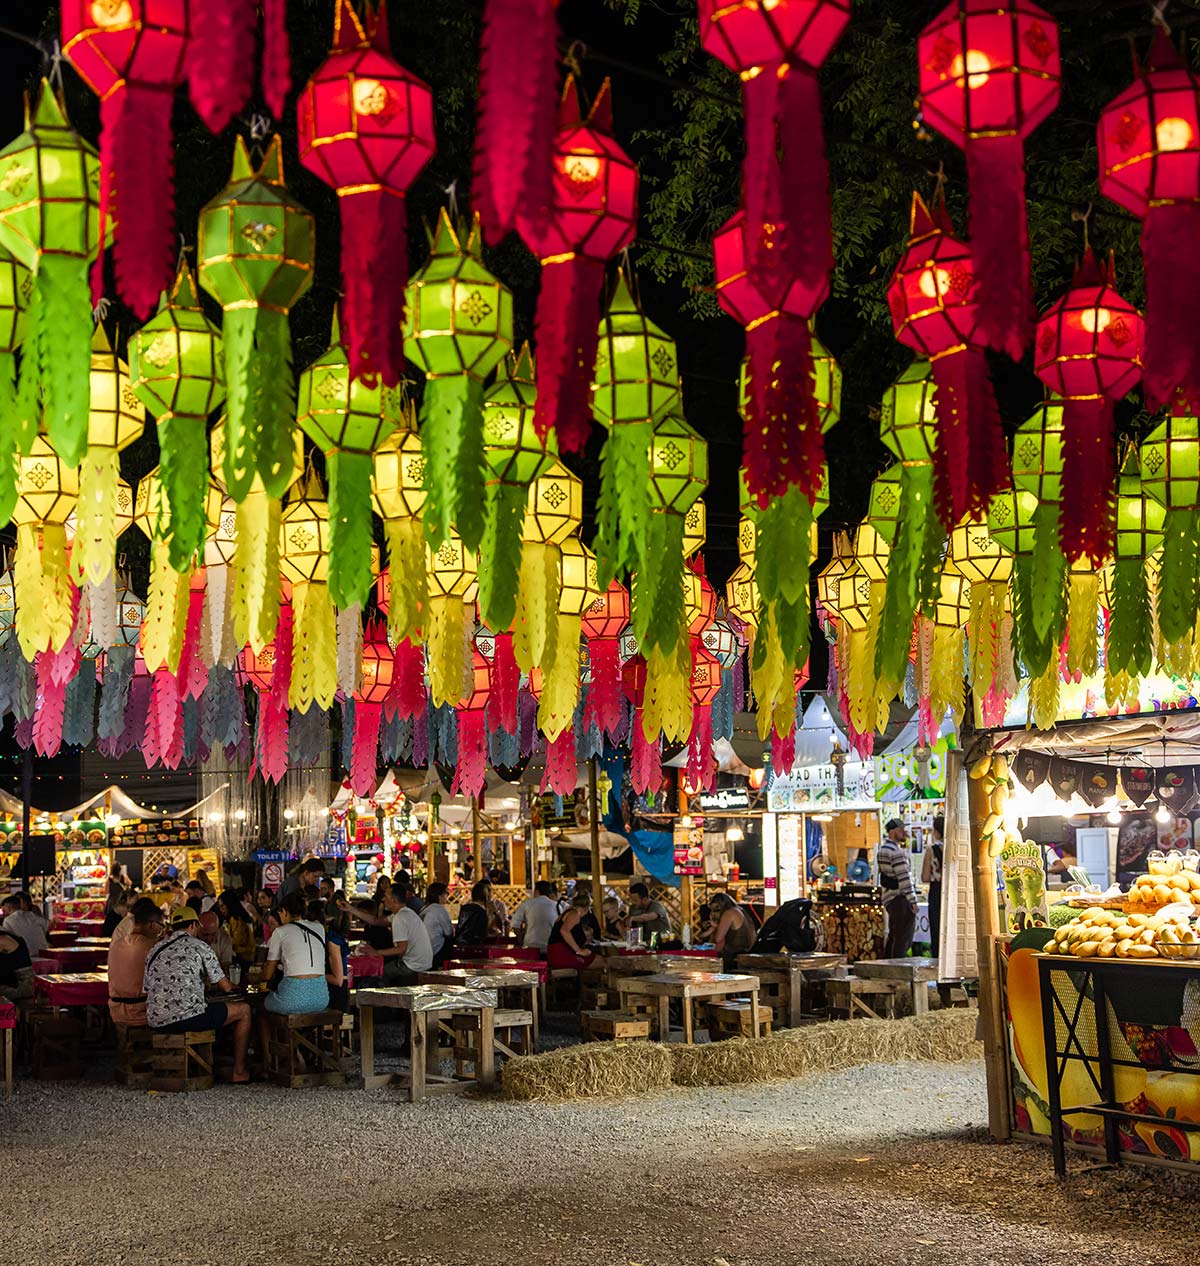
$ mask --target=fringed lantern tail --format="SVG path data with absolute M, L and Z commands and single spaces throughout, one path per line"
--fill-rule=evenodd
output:
M 419 628 L 424 610 L 428 602 L 428 580 L 425 568 L 424 539 L 421 522 L 418 518 L 386 519 L 384 523 L 389 568 L 388 633 L 391 641 L 396 644 L 416 633 Z
M 116 598 L 115 576 L 111 572 L 98 583 L 88 580 L 84 586 L 89 614 L 89 636 L 92 643 L 103 651 L 111 647 L 117 642 L 119 616 Z
M 204 417 L 175 416 L 168 414 L 159 419 L 157 429 L 160 451 L 160 473 L 169 509 L 170 534 L 168 541 L 171 566 L 181 572 L 189 568 L 203 547 L 207 531 L 205 512 L 206 481 L 198 474 L 207 468 L 208 452 L 206 421 Z
M 522 220 L 529 224 L 535 247 L 551 215 L 553 185 L 553 150 L 557 111 L 557 0 L 488 0 L 484 10 L 479 69 L 478 113 L 473 164 L 472 194 L 490 243 L 496 243 L 514 228 L 519 206 Z
M 934 358 L 931 363 L 937 394 L 937 440 L 933 455 L 935 472 L 934 495 L 937 514 L 947 533 L 967 513 L 970 467 L 969 399 L 967 384 L 967 349 L 960 348 Z
M 637 794 L 644 795 L 657 789 L 662 776 L 661 767 L 661 737 L 656 737 L 652 742 L 646 739 L 640 720 L 635 720 L 631 754 L 631 784 Z
M 382 188 L 340 194 L 342 300 L 342 328 L 352 379 L 380 377 L 386 387 L 395 387 L 404 373 L 403 336 L 404 294 L 408 279 L 408 250 L 405 197 Z
M 336 610 L 336 667 L 338 690 L 345 695 L 356 694 L 360 688 L 362 671 L 363 631 L 361 607 L 355 606 Z
M 303 712 L 314 703 L 321 708 L 331 707 L 338 690 L 336 616 L 326 585 L 318 583 L 294 586 L 293 595 L 293 634 L 291 639 L 295 661 L 292 667 L 289 695 L 289 704 Z M 285 605 L 280 611 L 280 629 L 275 637 L 277 645 L 282 635 L 284 614 L 288 609 Z
M 967 513 L 984 516 L 993 498 L 1011 485 L 1011 469 L 1001 416 L 992 383 L 985 353 L 981 349 L 970 347 L 964 354 L 967 390 L 968 464 Z
M 38 756 L 48 757 L 56 755 L 61 747 L 67 687 L 67 681 L 58 679 L 61 675 L 54 671 L 59 656 L 52 652 L 40 652 L 34 661 L 37 687 L 36 703 L 33 718 L 32 739 L 35 752 Z
M 375 790 L 377 779 L 377 760 L 381 713 L 380 704 L 356 701 L 350 775 L 351 787 L 357 797 L 367 797 Z
M 800 487 L 811 502 L 815 497 L 823 479 L 824 447 L 816 401 L 811 336 L 806 320 L 781 316 L 764 322 L 747 332 L 748 386 L 744 433 L 744 461 L 748 490 L 762 508 L 793 485 Z
M 40 377 L 45 429 L 57 454 L 69 467 L 77 467 L 87 449 L 88 417 L 90 393 L 90 352 L 92 333 L 92 305 L 89 297 L 86 262 L 73 257 L 44 253 L 39 260 L 29 312 L 36 311 L 37 328 L 27 331 L 22 369 L 22 390 L 24 395 L 26 370 Z M 36 336 L 36 356 L 29 355 L 34 349 Z
M 1030 275 L 1030 256 L 1025 197 L 1024 146 L 1020 136 L 1000 136 L 968 141 L 965 148 L 969 187 L 969 227 L 971 252 L 979 280 L 979 332 L 986 345 L 1019 361 L 1032 338 L 1034 309 Z
M 464 374 L 427 379 L 421 410 L 421 433 L 426 497 L 423 513 L 426 536 L 431 548 L 437 550 L 448 537 L 455 527 L 467 548 L 477 551 L 484 531 L 485 479 L 482 432 L 483 385 L 478 379 Z
M 521 529 L 527 497 L 526 487 L 507 483 L 493 483 L 488 486 L 485 528 L 479 555 L 478 581 L 481 618 L 489 629 L 507 630 L 515 619 L 521 558 Z
M 396 644 L 393 655 L 393 685 L 389 693 L 389 700 L 395 715 L 403 719 L 411 719 L 424 711 L 427 703 L 424 676 L 424 658 L 420 644 L 405 640 Z
M 12 353 L 0 351 L 0 526 L 7 524 L 11 518 L 17 502 L 18 453 L 22 445 L 22 427 L 17 404 L 15 359 Z
M 260 703 L 255 734 L 255 748 L 251 776 L 257 770 L 265 780 L 278 784 L 286 774 L 288 761 L 288 737 L 289 715 L 286 709 L 279 710 L 271 706 L 267 701 L 265 692 L 260 692 Z
M 577 779 L 577 770 L 574 727 L 568 726 L 554 739 L 547 742 L 545 754 L 545 766 L 540 788 L 543 793 L 549 791 L 561 796 L 568 796 L 575 790 Z
M 604 263 L 575 254 L 544 263 L 535 320 L 535 340 L 537 349 L 538 388 L 534 419 L 536 431 L 543 443 L 552 430 L 556 433 L 560 453 L 579 453 L 585 448 L 591 429 L 590 391 L 598 344 L 601 294 L 604 281 Z
M 826 292 L 834 263 L 830 193 L 819 83 L 816 70 L 793 64 L 779 83 L 779 125 L 782 208 L 788 227 L 786 247 L 787 270 L 809 295 L 817 296 L 810 317 Z
M 657 647 L 668 653 L 687 637 L 683 593 L 683 573 L 684 563 L 682 549 L 684 518 L 682 514 L 662 513 L 652 515 L 647 534 L 644 562 L 654 558 L 653 572 L 645 571 L 638 577 L 639 582 L 635 589 L 634 624 L 639 643 L 644 653 Z
M 455 705 L 462 699 L 463 686 L 470 667 L 465 621 L 473 618 L 473 610 L 469 614 L 461 598 L 440 595 L 430 599 L 430 619 L 425 632 L 427 640 L 427 665 L 430 682 L 430 694 L 434 706 Z
M 1143 559 L 1116 559 L 1113 569 L 1111 604 L 1107 628 L 1106 661 L 1111 672 L 1127 672 L 1132 676 L 1143 676 L 1149 673 L 1153 664 L 1153 614 L 1149 590 L 1145 579 Z
M 114 238 L 113 252 L 118 293 L 140 319 L 146 319 L 154 310 L 162 293 L 170 289 L 175 270 L 176 244 L 174 225 L 174 155 L 172 129 L 173 90 L 128 81 L 123 88 L 101 99 L 102 148 L 110 148 L 119 229 Z
M 1068 632 L 1066 658 L 1067 670 L 1076 683 L 1085 675 L 1092 676 L 1098 670 L 1098 628 L 1100 577 L 1096 572 L 1071 572 L 1068 584 Z
M 585 724 L 595 724 L 611 738 L 622 723 L 622 697 L 618 640 L 611 638 L 596 638 L 589 641 L 592 680 L 588 692 L 584 715 Z
M 1197 608 L 1197 573 L 1200 567 L 1197 512 L 1190 508 L 1169 508 L 1165 514 L 1163 554 L 1158 590 L 1158 625 L 1163 642 L 1169 645 L 1190 635 L 1196 622 Z
M 493 726 L 513 735 L 517 733 L 518 713 L 518 698 L 520 682 L 520 670 L 514 654 L 512 633 L 502 633 L 495 636 L 488 709 L 489 719 Z
M 482 709 L 458 710 L 457 717 L 457 758 L 451 794 L 481 798 L 486 783 L 487 749 L 485 714 Z
M 513 643 L 516 660 L 525 673 L 553 659 L 557 629 L 556 615 L 559 595 L 559 561 L 561 556 L 557 546 L 531 541 L 524 544 L 520 572 L 520 583 Z
M 616 422 L 611 428 L 601 453 L 601 480 L 597 508 L 597 533 L 592 545 L 596 555 L 598 584 L 605 589 L 618 574 L 639 569 L 644 551 L 645 534 L 651 510 L 650 452 L 653 441 L 653 422 L 647 419 L 629 422 Z
M 282 119 L 291 82 L 290 75 L 291 62 L 287 26 L 287 0 L 262 0 L 262 25 L 263 33 L 261 78 L 263 95 L 276 120 Z
M 254 88 L 257 11 L 256 0 L 206 0 L 204 20 L 195 22 L 190 32 L 187 48 L 187 70 L 190 101 L 211 133 L 220 133 L 246 104 Z
M 329 492 L 330 545 L 328 583 L 333 602 L 341 609 L 365 606 L 374 581 L 371 552 L 373 540 L 371 505 L 372 458 L 359 452 L 332 451 L 326 457 Z
M 78 585 L 87 580 L 96 585 L 112 575 L 115 559 L 117 489 L 120 473 L 117 449 L 96 446 L 90 449 L 81 462 L 79 482 L 80 491 L 76 514 L 76 531 L 71 558 L 72 577 Z
M 686 777 L 690 786 L 710 791 L 715 784 L 715 765 L 712 753 L 712 714 L 710 705 L 694 705 L 691 732 L 689 738 L 686 771 Z
M 287 314 L 263 307 L 229 308 L 224 315 L 223 334 L 226 363 L 226 445 L 223 470 L 229 494 L 236 502 L 246 499 L 257 473 L 268 495 L 281 499 L 295 476 L 294 432 L 296 399 L 290 334 Z
M 1143 347 L 1144 383 L 1147 407 L 1153 411 L 1172 404 L 1179 411 L 1200 412 L 1200 268 L 1200 203 L 1186 202 L 1149 207 L 1144 220 L 1142 242 L 1146 290 L 1145 334 Z
M 791 773 L 795 763 L 796 753 L 796 737 L 794 729 L 789 728 L 781 734 L 777 729 L 772 732 L 770 740 L 771 762 L 773 772 L 780 774 L 787 775 Z
M 234 638 L 238 646 L 248 645 L 257 653 L 274 638 L 280 605 L 280 530 L 282 507 L 279 501 L 256 489 L 237 505 L 235 514 L 237 555 L 231 604 L 233 618 Z
M 1116 473 L 1113 404 L 1106 397 L 1065 398 L 1063 409 L 1063 465 L 1061 514 L 1059 526 L 1061 547 L 1068 560 L 1075 561 L 1086 555 L 1098 569 L 1111 553 L 1115 531 L 1115 485 Z

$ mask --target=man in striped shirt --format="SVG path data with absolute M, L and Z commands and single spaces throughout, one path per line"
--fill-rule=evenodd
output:
M 910 951 L 914 933 L 918 903 L 907 844 L 908 837 L 903 822 L 894 818 L 885 823 L 886 836 L 877 851 L 877 862 L 887 918 L 887 936 L 883 958 L 888 959 L 906 957 Z

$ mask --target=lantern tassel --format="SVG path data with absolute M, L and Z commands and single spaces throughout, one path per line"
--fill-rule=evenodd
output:
M 1153 666 L 1153 620 L 1151 602 L 1142 558 L 1121 558 L 1114 561 L 1111 606 L 1107 630 L 1106 661 L 1111 672 L 1125 672 L 1132 676 L 1146 676 Z
M 295 586 L 293 590 L 293 606 L 291 611 L 293 659 L 288 701 L 291 707 L 305 712 L 313 703 L 322 708 L 331 708 L 338 689 L 337 666 L 336 616 L 326 585 L 316 582 Z M 280 612 L 280 630 L 284 623 L 283 613 L 290 609 L 285 605 Z M 275 638 L 277 645 L 282 634 L 278 629 Z
M 421 432 L 426 498 L 423 513 L 426 537 L 435 552 L 455 527 L 468 550 L 477 551 L 482 539 L 486 498 L 482 415 L 483 385 L 476 377 L 465 374 L 428 377 L 421 409 Z
M 523 547 L 520 572 L 520 585 L 513 644 L 517 662 L 525 673 L 552 660 L 558 624 L 553 617 L 558 605 L 560 552 L 556 546 L 528 540 Z
M 186 571 L 203 548 L 207 529 L 205 514 L 206 481 L 199 473 L 206 471 L 208 462 L 206 418 L 164 414 L 158 421 L 157 430 L 160 452 L 160 473 L 169 511 L 170 535 L 168 540 L 170 565 L 178 571 Z
M 579 693 L 579 643 L 581 616 L 558 613 L 554 653 L 550 660 L 543 660 L 544 673 L 538 711 L 538 725 L 547 739 L 554 740 L 565 729 L 572 726 Z
M 464 679 L 469 667 L 469 658 L 464 668 L 464 624 L 467 614 L 462 597 L 438 595 L 430 599 L 430 619 L 425 631 L 428 642 L 427 662 L 433 706 L 458 703 L 462 696 Z
M 773 731 L 770 737 L 772 770 L 786 775 L 790 774 L 795 764 L 796 752 L 796 740 L 794 730 L 790 728 L 781 733 L 777 730 Z
M 275 119 L 280 121 L 285 113 L 286 99 L 291 86 L 290 75 L 291 62 L 287 26 L 287 0 L 262 0 L 262 16 L 263 30 L 261 78 L 263 95 Z
M 933 468 L 931 464 L 903 466 L 901 477 L 901 503 L 897 538 L 888 559 L 885 597 L 880 629 L 876 645 L 876 668 L 882 678 L 893 681 L 902 679 L 909 651 L 913 616 L 917 608 L 921 587 L 918 573 L 925 554 L 925 536 L 937 520 L 932 514 L 933 486 Z
M 647 531 L 647 542 L 643 560 L 643 568 L 633 589 L 633 623 L 638 642 L 644 653 L 656 647 L 670 652 L 686 634 L 683 589 L 683 543 L 684 519 L 683 514 L 664 513 L 652 515 Z
M 116 645 L 119 621 L 114 574 L 110 571 L 100 582 L 86 581 L 86 595 L 90 617 L 90 640 L 103 651 Z
M 428 600 L 428 585 L 425 567 L 424 542 L 420 520 L 414 518 L 386 519 L 384 524 L 389 564 L 389 581 L 388 634 L 393 643 L 400 642 L 417 632 Z
M 357 796 L 366 798 L 374 791 L 377 784 L 377 759 L 381 714 L 380 704 L 356 701 L 350 773 L 351 788 Z
M 1011 486 L 1011 464 L 1001 416 L 995 395 L 986 356 L 982 349 L 970 346 L 966 352 L 969 442 L 968 513 L 979 516 L 984 515 L 994 497 Z
M 21 447 L 22 431 L 20 412 L 17 404 L 15 359 L 12 353 L 0 351 L 0 524 L 10 521 L 17 502 L 18 464 L 17 457 Z
M 488 753 L 484 709 L 463 709 L 457 711 L 457 741 L 456 764 L 451 790 L 452 795 L 481 797 L 485 786 Z
M 1103 395 L 1085 398 L 1067 397 L 1063 403 L 1063 460 L 1062 497 L 1059 528 L 1062 551 L 1070 562 L 1086 556 L 1098 569 L 1111 554 L 1115 532 L 1115 488 L 1116 472 L 1113 403 Z
M 935 508 L 942 524 L 947 533 L 967 513 L 970 454 L 969 449 L 967 371 L 966 360 L 969 353 L 962 346 L 932 359 L 931 365 L 937 392 L 937 441 L 933 451 Z
M 269 496 L 282 498 L 294 476 L 294 430 L 296 399 L 290 333 L 286 313 L 259 306 L 226 309 L 223 326 L 227 391 L 227 422 L 224 473 L 230 496 L 240 503 L 249 493 L 256 473 Z
M 363 453 L 334 450 L 326 455 L 326 464 L 329 486 L 329 509 L 330 539 L 328 584 L 332 599 L 338 608 L 361 607 L 367 602 L 374 579 L 371 554 L 372 541 L 371 494 L 372 458 Z
M 650 452 L 653 440 L 653 421 L 647 419 L 629 422 L 619 421 L 612 425 L 601 452 L 601 481 L 597 506 L 597 530 L 593 545 L 597 561 L 598 584 L 605 589 L 618 574 L 638 569 L 644 548 L 644 540 L 651 507 Z
M 590 394 L 599 338 L 600 303 L 604 282 L 604 263 L 574 254 L 544 262 L 535 319 L 538 374 L 538 387 L 534 418 L 535 431 L 544 444 L 552 429 L 557 435 L 560 453 L 579 453 L 586 447 L 591 423 Z
M 33 717 L 32 742 L 35 751 L 39 756 L 48 757 L 56 755 L 61 747 L 67 684 L 55 671 L 59 654 L 43 650 L 37 655 L 34 663 L 37 694 Z M 75 648 L 71 646 L 76 666 L 78 666 L 78 656 Z
M 1024 145 L 1020 136 L 997 136 L 970 140 L 965 146 L 969 191 L 969 225 L 971 253 L 979 279 L 979 332 L 985 345 L 1019 362 L 1032 338 L 1034 313 L 1030 275 L 1030 256 L 1025 197 Z
M 115 558 L 116 522 L 115 514 L 119 476 L 119 457 L 116 449 L 98 446 L 89 449 L 81 462 L 75 536 L 71 559 L 73 579 L 81 585 L 85 580 L 98 584 L 112 574 Z
M 33 401 L 35 433 L 37 417 L 37 388 L 40 384 L 46 432 L 57 454 L 69 467 L 76 468 L 87 448 L 88 414 L 90 395 L 90 352 L 92 333 L 92 309 L 88 289 L 86 262 L 71 256 L 42 254 L 35 277 L 21 371 L 21 396 L 25 407 Z
M 555 14 L 558 0 L 487 0 L 484 12 L 480 54 L 477 126 L 473 165 L 472 194 L 490 243 L 497 243 L 514 228 L 518 208 L 538 241 L 550 217 L 553 195 L 553 154 L 557 115 L 557 24 Z
M 661 778 L 661 737 L 657 735 L 653 741 L 647 739 L 640 721 L 632 726 L 633 734 L 631 756 L 631 785 L 636 793 L 643 796 L 652 790 L 656 792 Z
M 686 777 L 690 786 L 710 791 L 715 784 L 715 766 L 712 755 L 712 714 L 709 705 L 694 705 L 691 732 L 689 738 L 686 771 Z
M 1158 625 L 1162 641 L 1169 645 L 1190 635 L 1195 624 L 1198 604 L 1197 573 L 1200 563 L 1198 556 L 1198 512 L 1189 507 L 1173 507 L 1165 510 L 1163 556 L 1158 589 Z
M 1145 215 L 1142 240 L 1147 300 L 1143 349 L 1146 404 L 1153 411 L 1173 404 L 1188 412 L 1200 412 L 1200 275 L 1200 204 L 1191 201 L 1150 207 Z
M 420 644 L 405 639 L 396 644 L 394 652 L 394 668 L 393 683 L 389 696 L 395 715 L 403 719 L 412 719 L 424 711 L 427 703 L 424 678 L 424 656 Z
M 527 489 L 520 485 L 499 482 L 488 484 L 485 526 L 479 556 L 478 583 L 481 618 L 489 629 L 509 629 L 515 617 L 522 551 L 521 544 L 521 529 L 527 498 Z
M 187 49 L 187 66 L 189 93 L 192 104 L 210 131 L 215 134 L 221 133 L 248 101 L 254 86 L 257 10 L 256 0 L 207 0 L 203 21 L 194 22 L 190 31 Z
M 339 193 L 341 232 L 341 265 L 344 294 L 341 309 L 344 340 L 352 379 L 379 377 L 386 387 L 395 387 L 404 373 L 403 334 L 404 296 L 408 278 L 408 249 L 405 200 L 402 194 L 382 188 Z
M 543 794 L 549 791 L 561 796 L 567 796 L 574 792 L 578 776 L 576 757 L 574 726 L 567 726 L 558 736 L 546 743 L 545 764 L 540 790 Z
M 490 689 L 487 708 L 489 724 L 511 735 L 516 735 L 518 722 L 517 710 L 520 681 L 520 670 L 515 657 L 513 646 L 513 635 L 507 632 L 495 635 Z
M 238 646 L 249 645 L 257 655 L 275 636 L 280 603 L 280 546 L 281 502 L 254 488 L 237 506 L 235 514 L 236 553 L 231 604 L 235 640 Z
M 834 262 L 829 184 L 819 82 L 815 69 L 793 63 L 779 80 L 779 126 L 782 208 L 787 228 L 785 275 L 815 298 L 812 310 L 803 314 L 810 317 L 826 293 Z
M 584 715 L 585 725 L 595 724 L 611 738 L 622 722 L 622 703 L 619 652 L 619 642 L 615 639 L 606 637 L 589 640 L 592 681 L 588 691 Z

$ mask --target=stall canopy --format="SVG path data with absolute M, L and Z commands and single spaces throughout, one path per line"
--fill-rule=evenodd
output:
M 139 805 L 116 785 L 107 788 L 77 805 L 67 809 L 48 811 L 31 808 L 31 820 L 46 818 L 56 821 L 74 821 L 108 815 L 125 820 L 131 819 L 156 820 L 203 817 L 207 808 L 225 788 L 220 788 L 187 808 L 165 812 L 147 809 Z M 20 820 L 24 811 L 23 801 L 0 790 L 0 812 Z
M 991 732 L 994 750 L 1007 753 L 1028 750 L 1069 754 L 1071 759 L 1104 763 L 1144 762 L 1149 765 L 1176 764 L 1190 765 L 1200 763 L 1200 709 L 1129 717 L 1106 717 L 1077 722 L 1061 722 L 1051 731 L 1021 730 Z

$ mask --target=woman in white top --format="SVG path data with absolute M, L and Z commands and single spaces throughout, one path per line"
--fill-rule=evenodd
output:
M 328 941 L 322 924 L 305 918 L 306 899 L 298 892 L 287 895 L 280 905 L 281 926 L 273 932 L 268 943 L 263 982 L 270 982 L 278 968 L 283 974 L 277 989 L 266 997 L 265 1007 L 268 1011 L 283 1014 L 298 1014 L 322 1011 L 329 1007 L 329 991 L 327 979 L 337 986 L 344 982 L 341 956 L 336 945 Z
M 454 925 L 446 908 L 446 902 L 448 889 L 446 883 L 436 882 L 428 886 L 426 893 L 426 903 L 421 912 L 420 916 L 428 932 L 433 953 L 433 969 L 439 969 L 454 948 L 455 932 Z

